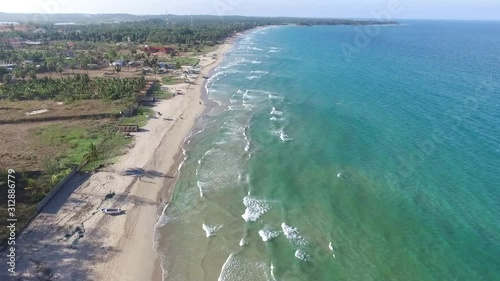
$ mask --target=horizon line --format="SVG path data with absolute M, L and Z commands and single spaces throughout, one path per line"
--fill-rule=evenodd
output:
M 349 20 L 368 20 L 389 21 L 412 20 L 416 20 L 429 21 L 433 20 L 438 21 L 500 21 L 500 18 L 486 18 L 482 19 L 478 18 L 412 18 L 404 18 L 382 19 L 373 18 L 353 17 L 330 17 L 308 16 L 269 16 L 247 15 L 241 15 L 235 14 L 227 15 L 205 14 L 169 14 L 169 16 L 201 16 L 224 17 L 236 17 L 259 18 L 279 18 L 302 19 L 325 19 L 330 20 L 334 19 Z M 84 16 L 93 15 L 116 15 L 141 16 L 164 17 L 166 14 L 151 14 L 143 13 L 145 14 L 121 13 L 108 12 L 98 13 L 67 12 L 63 13 L 52 13 L 30 12 L 0 12 L 0 14 L 21 15 L 86 15 Z

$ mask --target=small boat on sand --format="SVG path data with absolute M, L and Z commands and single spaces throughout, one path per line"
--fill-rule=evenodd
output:
M 123 210 L 118 208 L 103 208 L 99 210 L 101 211 L 101 212 L 106 214 L 115 215 L 122 214 L 123 212 Z

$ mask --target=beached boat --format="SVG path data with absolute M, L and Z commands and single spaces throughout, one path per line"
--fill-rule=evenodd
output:
M 118 208 L 103 208 L 99 210 L 102 212 L 102 213 L 114 215 L 121 214 L 123 213 L 123 210 Z

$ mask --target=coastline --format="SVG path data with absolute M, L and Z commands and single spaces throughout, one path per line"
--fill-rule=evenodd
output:
M 205 103 L 202 98 L 207 80 L 203 77 L 212 72 L 224 60 L 224 55 L 232 46 L 231 39 L 219 46 L 217 50 L 209 54 L 216 54 L 217 58 L 213 61 L 204 62 L 203 58 L 199 61 L 202 68 L 193 86 L 183 84 L 170 86 L 174 88 L 185 88 L 185 94 L 174 98 L 187 98 L 183 111 L 178 117 L 183 121 L 184 125 L 173 125 L 163 136 L 162 142 L 157 149 L 167 154 L 168 160 L 159 165 L 167 169 L 167 177 L 154 191 L 157 204 L 155 208 L 145 209 L 139 216 L 142 221 L 139 228 L 137 222 L 132 220 L 125 223 L 125 231 L 129 226 L 134 228 L 131 236 L 127 237 L 131 244 L 124 243 L 120 253 L 113 258 L 111 270 L 123 272 L 118 276 L 109 274 L 110 266 L 105 263 L 102 271 L 98 275 L 101 280 L 113 278 L 117 280 L 136 280 L 149 275 L 152 281 L 162 280 L 163 276 L 161 265 L 161 260 L 156 251 L 154 243 L 154 234 L 157 221 L 163 210 L 170 201 L 173 194 L 173 189 L 177 181 L 179 168 L 183 160 L 183 154 L 182 147 L 194 128 L 198 119 L 206 109 Z M 153 111 L 162 112 L 166 109 L 161 104 L 153 107 Z M 134 237 L 142 240 L 145 247 L 136 245 Z M 175 140 L 167 144 L 171 135 L 176 135 Z M 169 148 L 173 146 L 177 147 L 175 151 Z
M 168 206 L 172 198 L 175 185 L 179 176 L 179 172 L 185 156 L 183 146 L 185 145 L 185 141 L 192 136 L 193 131 L 196 127 L 196 124 L 201 116 L 205 115 L 209 110 L 207 105 L 210 101 L 207 96 L 206 87 L 208 80 L 203 77 L 204 76 L 211 77 L 216 68 L 223 62 L 226 53 L 233 47 L 234 37 L 230 37 L 213 53 L 217 54 L 217 58 L 214 62 L 202 67 L 202 69 L 196 80 L 194 90 L 199 103 L 202 105 L 202 110 L 197 115 L 188 133 L 179 146 L 178 151 L 175 157 L 175 164 L 171 166 L 168 174 L 174 174 L 175 180 L 171 181 L 158 192 L 157 201 L 162 203 L 158 206 L 157 213 L 158 218 Z M 154 269 L 151 278 L 152 281 L 163 280 L 163 270 L 161 264 L 161 259 L 157 253 L 155 253 Z M 157 219 L 153 228 L 153 236 L 155 231 Z M 164 203 L 163 200 L 167 200 Z
M 160 102 L 152 108 L 156 112 L 161 112 L 163 117 L 150 119 L 142 132 L 134 133 L 134 145 L 112 165 L 90 175 L 79 175 L 70 180 L 65 187 L 30 224 L 18 239 L 17 276 L 21 278 L 33 278 L 40 275 L 40 267 L 49 268 L 53 279 L 70 280 L 140 280 L 145 278 L 156 281 L 162 279 L 160 259 L 155 251 L 153 236 L 159 214 L 170 201 L 183 157 L 182 147 L 205 109 L 204 95 L 206 79 L 202 77 L 210 74 L 224 59 L 224 54 L 231 49 L 233 38 L 229 38 L 214 51 L 200 57 L 201 73 L 197 76 L 194 84 L 171 85 L 172 89 L 183 89 L 184 94 Z M 104 215 L 96 210 L 100 208 L 121 208 L 125 214 L 117 216 Z M 78 227 L 85 229 L 80 238 L 76 236 L 65 237 L 65 233 L 75 232 Z M 116 194 L 112 200 L 102 199 L 111 192 Z M 217 54 L 216 58 L 212 58 L 212 54 Z

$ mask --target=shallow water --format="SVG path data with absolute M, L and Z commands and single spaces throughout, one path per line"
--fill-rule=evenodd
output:
M 500 125 L 500 87 L 498 71 L 500 67 L 500 22 L 449 22 L 413 21 L 406 25 L 381 28 L 380 34 L 347 57 L 341 46 L 354 45 L 355 27 L 273 27 L 255 31 L 240 38 L 208 84 L 208 96 L 220 105 L 203 120 L 203 131 L 194 133 L 187 148 L 187 156 L 171 203 L 160 221 L 158 246 L 169 280 L 500 280 L 500 210 L 499 197 L 500 137 L 497 129 Z

